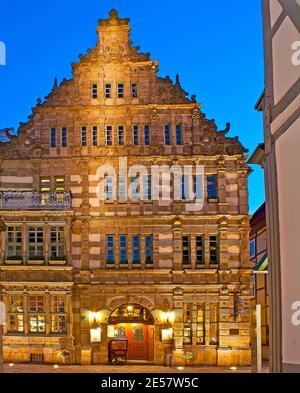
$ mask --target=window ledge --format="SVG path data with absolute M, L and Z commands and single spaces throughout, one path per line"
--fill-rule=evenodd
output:
M 28 258 L 27 263 L 27 265 L 45 265 L 45 260 L 29 260 Z
M 52 260 L 50 259 L 48 263 L 50 264 L 48 265 L 66 265 L 66 260 Z
M 16 260 L 18 259 L 6 259 L 5 262 L 6 265 L 21 265 L 23 264 L 23 260 L 22 259 L 18 260 L 20 259 Z

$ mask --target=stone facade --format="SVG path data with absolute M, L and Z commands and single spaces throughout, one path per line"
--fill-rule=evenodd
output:
M 2 235 L 0 275 L 3 298 L 7 306 L 8 322 L 5 327 L 4 352 L 6 361 L 42 361 L 50 364 L 65 361 L 80 364 L 99 364 L 108 362 L 108 328 L 111 312 L 122 305 L 139 305 L 153 314 L 153 355 L 144 358 L 159 364 L 171 362 L 168 354 L 172 353 L 173 364 L 222 365 L 250 365 L 250 294 L 249 230 L 246 151 L 237 139 L 226 136 L 230 127 L 218 132 L 214 120 L 207 120 L 194 96 L 189 99 L 177 76 L 175 84 L 170 78 L 157 77 L 158 63 L 131 45 L 129 19 L 121 19 L 113 9 L 107 19 L 99 21 L 97 46 L 80 57 L 80 62 L 72 64 L 73 78 L 54 84 L 53 90 L 43 101 L 39 99 L 26 124 L 21 122 L 17 137 L 7 133 L 8 143 L 0 143 L 2 204 L 0 214 L 8 229 Z M 100 179 L 97 169 L 106 163 L 119 170 L 120 158 L 126 158 L 128 168 L 141 164 L 150 170 L 150 166 L 204 165 L 204 205 L 202 210 L 188 210 L 186 199 L 157 200 L 99 199 L 97 191 Z M 101 327 L 101 342 L 91 343 L 91 329 Z M 122 260 L 119 239 L 126 235 L 126 258 Z M 164 329 L 171 329 L 173 339 L 166 343 L 162 336 Z M 112 257 L 108 261 L 109 235 L 113 238 Z M 211 190 L 208 183 L 210 175 L 218 180 Z M 60 355 L 64 351 L 69 352 L 66 360 Z M 166 142 L 166 132 L 170 133 L 170 141 Z M 187 259 L 183 262 L 183 247 Z M 135 235 L 139 245 L 133 243 Z M 139 259 L 134 261 L 135 251 Z

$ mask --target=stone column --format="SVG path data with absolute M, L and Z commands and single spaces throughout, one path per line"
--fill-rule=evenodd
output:
M 65 229 L 64 233 L 65 245 L 66 257 L 66 261 L 67 265 L 71 265 L 72 264 L 71 257 L 71 220 L 69 219 L 68 218 L 67 222 L 64 227 Z
M 50 333 L 51 329 L 51 318 L 50 311 L 51 313 L 50 295 L 48 291 L 46 291 L 45 296 L 45 312 L 46 316 L 45 321 L 45 334 L 47 335 Z
M 49 263 L 50 254 L 49 251 L 50 233 L 50 227 L 48 222 L 46 218 L 45 220 L 44 233 L 44 249 L 45 265 L 48 265 Z
M 23 265 L 26 265 L 27 259 L 27 245 L 28 241 L 27 232 L 27 225 L 25 221 L 22 225 L 22 255 Z
M 30 329 L 29 328 L 29 315 L 28 317 L 29 311 L 28 296 L 29 296 L 27 292 L 23 294 L 23 300 L 24 318 L 24 334 L 27 335 L 28 335 Z

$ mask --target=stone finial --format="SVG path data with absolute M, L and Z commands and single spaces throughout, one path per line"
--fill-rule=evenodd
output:
M 109 13 L 109 19 L 117 19 L 119 18 L 118 11 L 116 9 L 112 9 Z
M 53 89 L 51 90 L 55 91 L 58 87 L 58 81 L 56 77 L 54 79 Z

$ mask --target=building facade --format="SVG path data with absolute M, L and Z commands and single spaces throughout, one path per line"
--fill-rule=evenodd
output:
M 259 147 L 256 152 L 256 159 L 258 164 L 262 163 L 265 170 L 265 178 L 268 255 L 270 259 L 270 366 L 271 372 L 292 371 L 300 371 L 300 293 L 298 279 L 300 272 L 298 260 L 299 251 L 298 246 L 300 210 L 298 201 L 300 189 L 298 178 L 299 166 L 297 157 L 300 151 L 300 33 L 300 5 L 299 0 L 262 0 L 264 39 L 265 79 L 265 90 L 255 108 L 264 113 L 264 148 Z
M 228 138 L 229 123 L 223 131 L 218 131 L 214 121 L 206 119 L 193 95 L 190 99 L 182 88 L 178 76 L 175 83 L 168 77 L 158 77 L 158 63 L 131 44 L 129 20 L 120 18 L 114 9 L 108 18 L 99 21 L 97 46 L 80 57 L 80 62 L 72 64 L 73 78 L 54 84 L 53 90 L 43 101 L 39 99 L 27 122 L 20 125 L 17 137 L 7 132 L 8 141 L 0 144 L 1 170 L 1 217 L 8 228 L 2 233 L 1 264 L 0 268 L 2 295 L 7 311 L 7 323 L 4 330 L 4 356 L 6 361 L 58 363 L 64 361 L 80 364 L 104 364 L 108 362 L 108 342 L 113 337 L 127 337 L 129 358 L 168 364 L 172 352 L 173 364 L 224 365 L 250 365 L 250 276 L 253 268 L 249 258 L 249 229 L 246 151 L 237 138 Z M 185 166 L 191 168 L 191 175 L 170 176 L 171 186 L 163 189 L 154 179 L 157 170 L 168 176 L 168 168 L 181 168 Z M 188 200 L 190 187 L 203 203 L 200 208 Z M 201 175 L 194 171 L 197 166 L 204 168 Z

